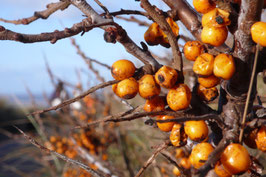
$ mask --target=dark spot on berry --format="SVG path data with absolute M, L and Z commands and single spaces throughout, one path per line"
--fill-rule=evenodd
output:
M 164 76 L 159 74 L 158 77 L 158 81 L 159 79 L 160 83 L 163 83 L 165 80 Z
M 219 17 L 216 17 L 216 22 L 219 24 L 223 24 L 224 22 L 223 18 L 221 16 L 217 16 Z

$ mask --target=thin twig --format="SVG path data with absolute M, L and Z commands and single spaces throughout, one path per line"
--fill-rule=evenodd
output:
M 18 127 L 14 126 L 19 132 L 23 134 L 26 139 L 32 144 L 41 150 L 49 154 L 53 154 L 58 157 L 65 161 L 78 166 L 83 169 L 92 174 L 95 176 L 100 177 L 106 177 L 98 171 L 94 170 L 88 166 L 76 160 L 71 159 L 63 155 L 58 153 L 55 151 L 49 149 L 41 145 L 36 141 L 32 138 L 26 134 L 20 129 Z
M 71 104 L 72 103 L 73 103 L 83 98 L 91 93 L 92 93 L 99 89 L 104 88 L 111 85 L 116 83 L 120 81 L 113 80 L 111 81 L 110 81 L 103 83 L 100 84 L 90 88 L 90 89 L 78 96 L 72 99 L 67 99 L 69 100 L 64 101 L 58 105 L 54 106 L 51 107 L 43 110 L 36 111 L 30 114 L 32 115 L 44 113 L 52 110 L 56 110 L 60 108 L 64 107 Z
M 52 14 L 58 10 L 62 10 L 66 9 L 69 5 L 70 3 L 67 1 L 62 1 L 55 3 L 51 3 L 46 6 L 48 8 L 45 10 L 37 12 L 38 11 L 34 12 L 34 15 L 30 17 L 17 20 L 6 20 L 2 18 L 0 18 L 0 22 L 1 21 L 8 23 L 17 24 L 15 25 L 21 24 L 25 25 L 29 24 L 34 21 L 38 20 L 39 18 L 44 19 L 46 19 Z
M 120 16 L 116 16 L 116 18 L 124 20 L 130 22 L 134 22 L 138 24 L 140 26 L 150 26 L 150 24 L 145 21 L 142 21 L 138 19 L 133 16 L 129 17 L 131 18 L 127 18 Z
M 255 57 L 253 66 L 252 73 L 251 77 L 248 91 L 245 105 L 241 127 L 239 138 L 239 142 L 242 143 L 244 131 L 246 119 L 249 103 L 252 90 L 254 80 L 257 64 L 259 49 L 259 44 L 257 44 L 256 49 Z
M 150 157 L 145 163 L 135 176 L 136 177 L 142 176 L 141 175 L 148 167 L 154 160 L 161 151 L 165 149 L 170 145 L 170 141 L 168 140 L 164 142 L 158 146 L 158 147 Z

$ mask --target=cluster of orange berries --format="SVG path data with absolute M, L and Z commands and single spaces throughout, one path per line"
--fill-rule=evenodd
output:
M 85 170 L 81 168 L 71 168 L 67 169 L 63 174 L 63 177 L 91 177 L 92 175 L 88 172 Z M 88 164 L 88 167 L 89 165 L 92 169 L 96 170 L 99 168 L 96 165 L 92 164 Z
M 48 149 L 56 151 L 57 153 L 64 154 L 68 157 L 71 158 L 75 158 L 77 154 L 74 143 L 69 139 L 65 137 L 53 136 L 52 135 L 49 139 L 49 141 L 45 143 L 45 145 Z
M 232 56 L 228 54 L 220 54 L 215 57 L 212 55 L 208 53 L 204 53 L 204 46 L 198 41 L 188 41 L 184 46 L 184 55 L 187 59 L 191 61 L 195 61 L 193 65 L 193 70 L 198 76 L 198 81 L 199 85 L 197 91 L 197 92 L 201 99 L 207 102 L 214 100 L 218 95 L 218 91 L 216 87 L 220 82 L 220 79 L 229 80 L 233 75 L 236 69 L 235 66 L 234 60 Z
M 145 41 L 151 46 L 160 44 L 161 45 L 168 48 L 170 47 L 168 39 L 166 34 L 160 29 L 159 25 L 155 22 L 154 23 L 153 22 L 145 33 L 144 36 Z M 168 17 L 167 16 L 166 20 L 175 36 L 176 38 L 179 34 L 179 28 L 178 26 L 172 18 Z

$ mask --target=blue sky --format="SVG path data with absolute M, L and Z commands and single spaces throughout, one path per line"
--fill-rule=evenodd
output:
M 0 41 L 1 64 L 0 67 L 0 95 L 19 94 L 17 95 L 26 94 L 24 83 L 31 89 L 34 94 L 40 94 L 44 91 L 48 93 L 51 92 L 52 87 L 47 73 L 45 68 L 44 55 L 45 55 L 54 73 L 58 76 L 73 83 L 77 83 L 77 77 L 75 73 L 75 69 L 86 68 L 86 66 L 82 60 L 77 54 L 69 39 L 63 39 L 54 44 L 47 42 L 29 44 L 25 44 L 12 41 Z M 74 37 L 81 48 L 89 57 L 110 65 L 115 61 L 122 58 L 129 59 L 138 65 L 142 64 L 138 60 L 129 54 L 124 50 L 123 46 L 118 43 L 114 44 L 106 43 L 103 39 L 103 30 L 99 29 L 94 29 L 82 36 L 78 35 Z M 73 23 L 80 22 L 83 18 L 81 12 L 71 5 L 66 11 L 59 11 L 52 15 L 46 20 L 38 20 L 28 25 L 16 25 L 0 22 L 0 25 L 8 29 L 18 32 L 30 34 L 35 34 L 43 32 L 50 32 L 56 29 L 61 30 L 65 27 L 71 27 Z M 58 2 L 54 0 L 43 1 L 45 0 L 0 0 L 1 7 L 0 14 L 1 18 L 13 20 L 31 16 L 33 12 L 43 10 L 48 2 Z M 137 24 L 114 19 L 126 29 L 130 37 L 139 45 L 140 41 L 143 41 L 143 35 L 147 28 L 138 26 Z M 100 1 L 108 7 L 110 11 L 116 11 L 122 9 L 135 9 L 142 10 L 139 6 L 139 2 L 119 0 L 114 1 L 106 0 Z M 156 51 L 157 54 L 163 56 L 167 50 L 161 47 L 150 47 L 151 51 Z M 97 66 L 102 74 L 107 80 L 112 79 L 110 73 L 104 69 Z M 153 1 L 150 3 L 153 3 L 167 11 L 167 6 L 161 1 Z M 87 75 L 83 73 L 82 77 L 85 83 L 95 77 L 91 74 Z M 99 12 L 103 11 L 95 4 L 93 0 L 90 0 L 91 5 Z M 94 81 L 87 86 L 96 84 Z

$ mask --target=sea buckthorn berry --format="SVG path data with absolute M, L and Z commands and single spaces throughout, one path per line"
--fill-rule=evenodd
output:
M 226 171 L 227 171 L 231 174 L 234 175 L 245 172 L 246 171 L 249 169 L 251 161 L 250 158 L 249 154 L 246 148 L 239 144 L 233 143 L 229 145 L 228 145 L 221 155 L 221 162 L 223 165 Z
M 124 60 L 119 60 L 114 63 L 113 64 L 111 69 L 111 73 L 114 79 L 117 80 L 123 80 L 127 78 L 129 78 L 133 76 L 135 72 L 135 68 L 136 69 L 134 65 L 131 61 L 123 59 Z
M 144 38 L 145 40 L 148 44 L 149 45 L 154 46 L 152 45 L 157 45 L 161 42 L 162 38 L 162 32 L 157 23 L 152 23 L 148 29 L 144 34 Z
M 231 177 L 232 175 L 224 169 L 224 168 L 220 161 L 219 160 L 216 164 L 214 169 L 216 174 L 220 177 Z
M 202 166 L 204 165 L 205 161 L 209 160 L 208 159 L 209 154 L 214 150 L 214 149 L 211 144 L 205 142 L 197 144 L 194 148 L 193 147 L 190 157 L 191 155 L 191 164 L 197 169 L 198 169 Z
M 176 111 L 188 108 L 191 100 L 191 92 L 189 88 L 186 84 L 179 84 L 177 85 L 171 89 L 169 91 L 167 95 L 167 102 L 169 106 L 172 110 Z
M 206 53 L 204 53 L 197 57 L 196 61 L 194 63 L 193 67 L 193 71 L 197 74 L 203 76 L 208 76 L 212 75 L 213 71 L 214 58 L 213 55 Z
M 226 41 L 228 33 L 228 31 L 226 27 L 220 27 L 204 26 L 201 33 L 201 39 L 203 43 L 209 44 L 214 46 L 217 47 L 221 45 Z
M 227 54 L 219 54 L 219 55 L 215 57 L 214 63 L 214 67 L 213 72 L 216 77 L 219 77 L 223 79 L 228 80 L 232 77 L 235 72 L 235 65 L 234 60 L 232 56 Z
M 167 88 L 172 88 L 175 84 L 178 78 L 178 74 L 176 70 L 172 68 L 167 66 L 164 66 L 162 67 L 156 72 L 155 77 L 156 82 L 161 86 Z
M 204 48 L 202 44 L 198 41 L 189 41 L 184 45 L 184 49 L 183 49 L 185 57 L 186 57 L 186 59 L 193 61 L 195 61 L 197 57 L 203 53 L 204 53 Z
M 125 79 L 116 84 L 114 84 L 112 88 L 113 88 L 114 93 L 118 96 L 125 99 L 130 99 L 135 97 L 138 92 L 138 82 L 132 77 L 128 79 Z
M 164 110 L 166 105 L 165 104 L 164 97 L 158 96 L 155 97 L 149 100 L 146 100 L 145 104 L 143 109 L 147 112 L 158 111 L 162 111 Z
M 198 80 L 199 84 L 203 86 L 204 87 L 209 88 L 214 87 L 220 83 L 220 79 L 217 77 L 213 75 L 211 75 L 207 77 L 200 77 L 199 75 Z
M 167 16 L 166 20 L 172 30 L 172 31 L 174 34 L 176 38 L 179 34 L 179 26 L 177 24 L 172 18 L 168 17 Z M 162 31 L 162 38 L 160 42 L 161 45 L 168 48 L 170 47 L 169 42 L 169 41 L 166 34 Z
M 180 160 L 180 164 L 183 168 L 188 169 L 190 169 L 191 165 L 190 160 L 187 158 L 185 157 Z
M 257 22 L 252 25 L 251 30 L 251 34 L 253 41 L 259 44 L 264 47 L 266 47 L 266 22 L 259 21 L 261 22 Z
M 176 159 L 181 158 L 185 156 L 185 153 L 183 149 L 179 148 L 178 147 L 175 151 L 175 157 L 178 158 Z
M 196 141 L 199 142 L 205 139 L 208 135 L 208 128 L 206 123 L 202 120 L 198 121 L 186 121 L 184 127 L 185 132 L 192 141 Z
M 200 85 L 199 85 L 197 89 L 197 93 L 200 98 L 205 101 L 208 102 L 215 100 L 219 94 L 218 91 L 218 89 L 216 87 L 206 88 Z
M 202 16 L 202 26 L 204 27 L 206 26 L 221 27 L 225 26 L 230 25 L 231 21 L 230 22 L 229 16 L 230 14 L 228 12 L 218 8 L 216 8 L 211 11 L 207 13 Z
M 157 124 L 158 128 L 162 131 L 167 132 L 171 131 L 175 123 L 176 122 L 167 122 L 161 123 L 157 122 Z M 171 116 L 165 115 L 159 115 L 161 116 L 157 116 L 156 120 L 163 120 L 172 119 L 175 117 Z
M 193 5 L 196 11 L 200 13 L 203 13 L 204 14 L 212 10 L 216 7 L 216 5 L 213 1 L 209 0 L 193 0 Z
M 140 96 L 146 99 L 150 99 L 160 94 L 160 87 L 156 82 L 153 76 L 153 75 L 146 74 L 148 75 L 144 75 L 139 81 L 139 92 Z
M 183 145 L 186 144 L 187 136 L 184 132 L 183 128 L 182 130 L 182 125 L 180 124 L 174 124 L 174 125 L 171 131 L 170 138 L 171 143 L 175 146 L 178 147 Z
M 258 149 L 264 152 L 266 152 L 266 126 L 264 125 L 262 125 L 262 126 L 259 130 L 256 137 L 255 141 Z
M 175 166 L 174 166 L 173 170 L 173 174 L 176 176 L 180 176 L 181 174 L 180 170 Z

